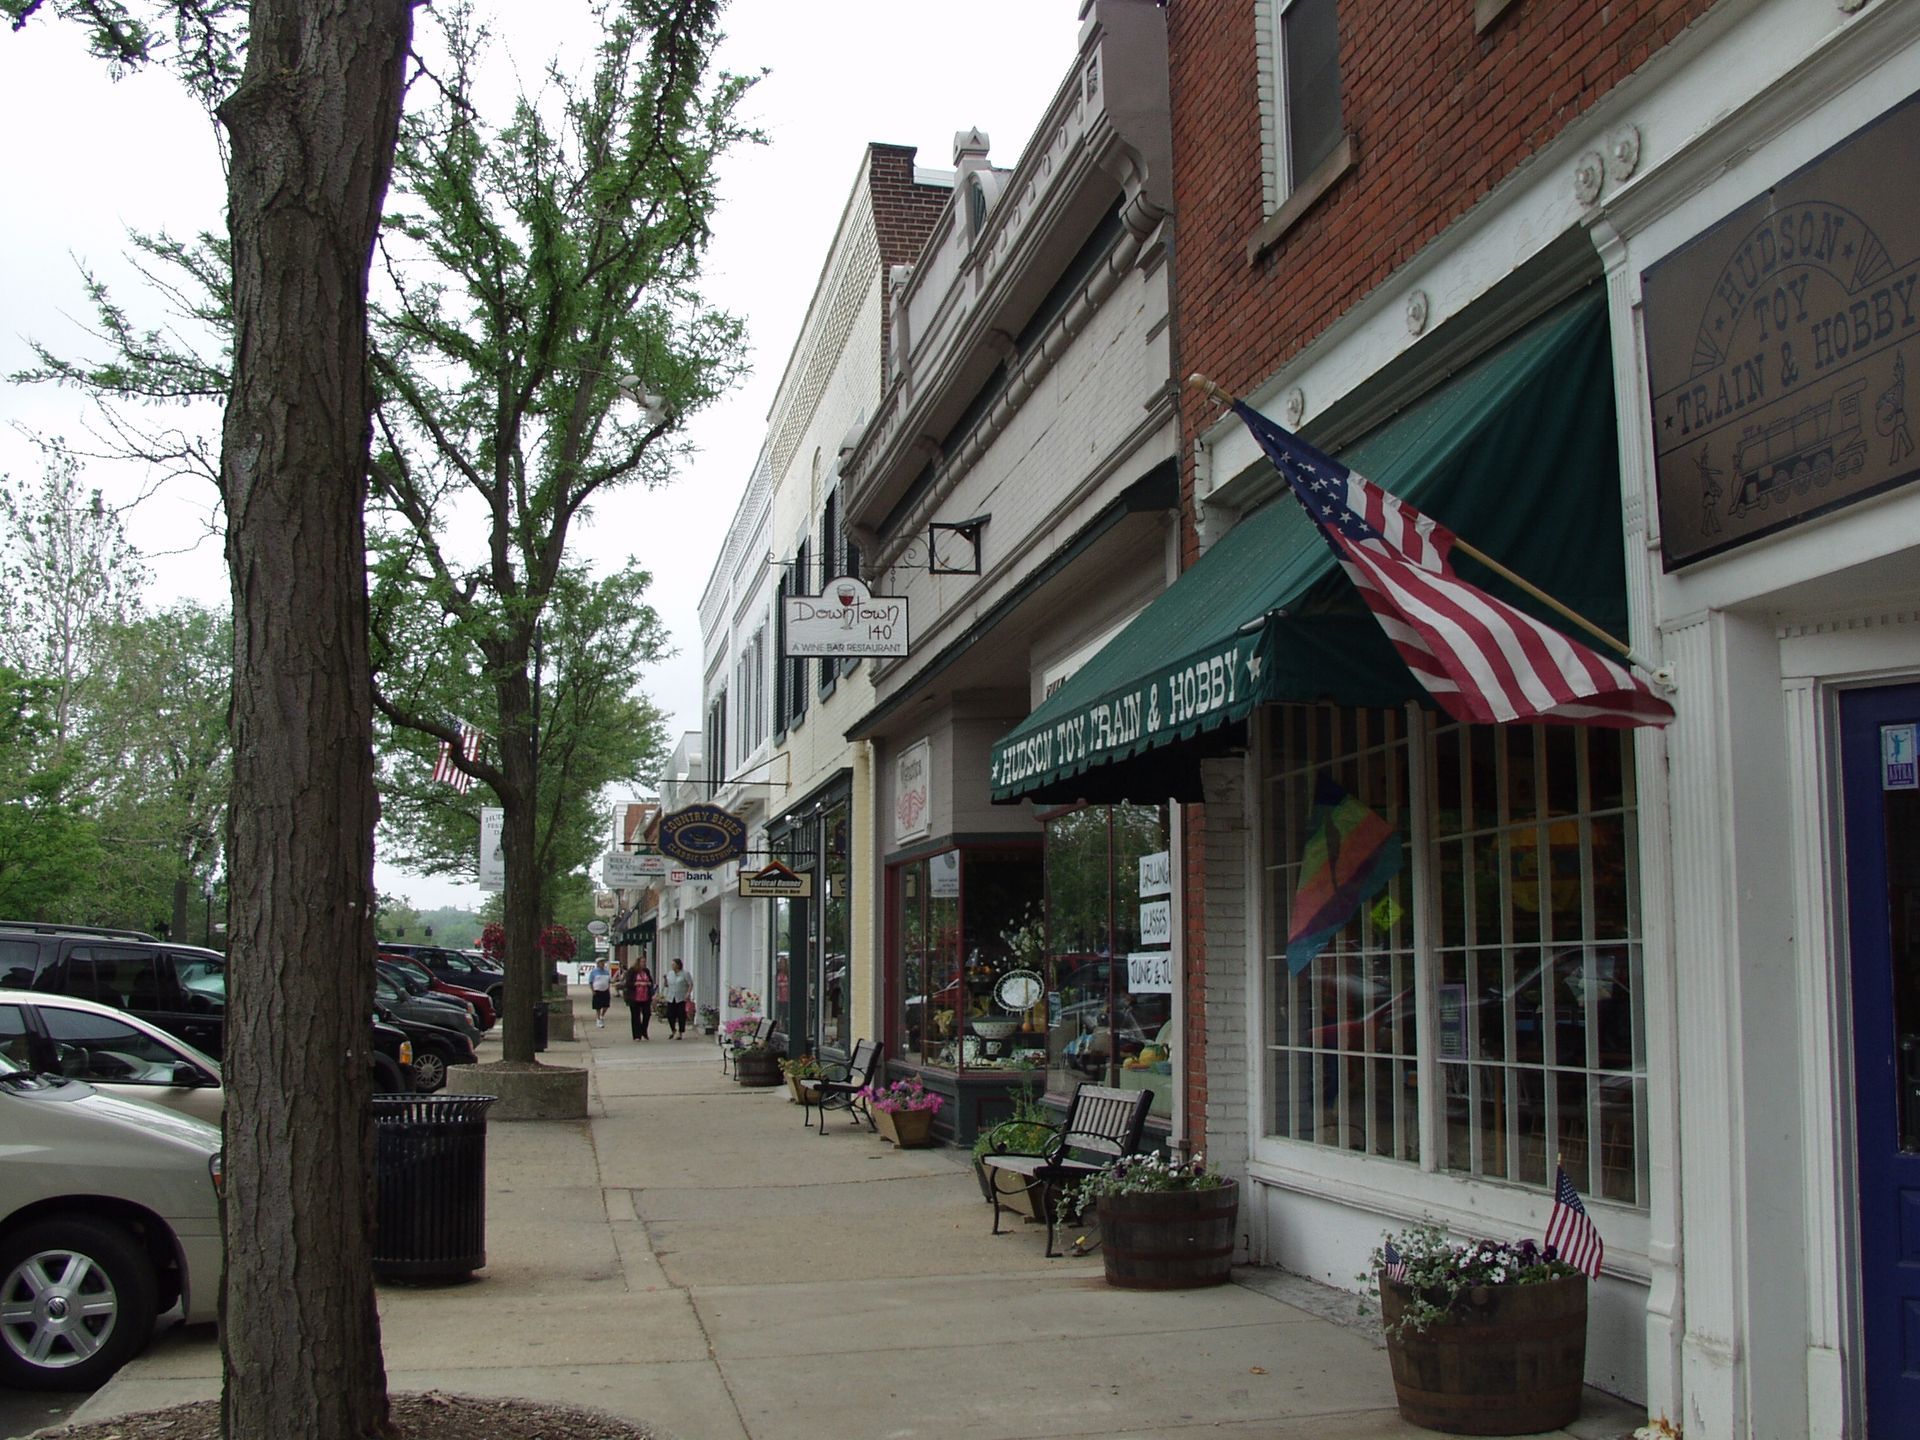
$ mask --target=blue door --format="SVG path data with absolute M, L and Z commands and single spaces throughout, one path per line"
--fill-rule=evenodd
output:
M 1862 1257 L 1863 1341 L 1869 1440 L 1913 1436 L 1920 1413 L 1920 773 L 1916 773 L 1915 741 L 1920 738 L 1920 684 L 1847 693 L 1840 703 L 1849 936 L 1852 967 Z

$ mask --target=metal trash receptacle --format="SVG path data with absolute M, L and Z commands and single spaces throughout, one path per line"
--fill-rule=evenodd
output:
M 549 1005 L 545 1002 L 536 1002 L 533 1008 L 533 1029 L 534 1041 L 533 1048 L 536 1053 L 544 1051 L 549 1047 Z
M 485 1164 L 487 1111 L 498 1097 L 459 1095 L 378 1096 L 371 1104 L 375 1131 L 376 1212 L 372 1268 L 380 1279 L 459 1281 L 485 1265 Z

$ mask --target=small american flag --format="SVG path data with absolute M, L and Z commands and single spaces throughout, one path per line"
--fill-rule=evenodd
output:
M 465 794 L 471 788 L 472 776 L 455 763 L 452 744 L 442 740 L 433 776 L 435 781 L 449 784 L 458 794 Z M 477 758 L 483 733 L 462 721 L 460 728 L 462 758 L 469 762 Z
M 1665 724 L 1673 718 L 1672 708 L 1631 672 L 1454 575 L 1448 556 L 1456 540 L 1450 531 L 1238 401 L 1233 407 L 1313 520 L 1400 655 L 1445 712 L 1462 723 L 1493 724 L 1536 719 L 1615 728 Z
M 1581 1270 L 1591 1278 L 1596 1278 L 1601 1267 L 1604 1246 L 1598 1231 L 1563 1167 L 1556 1167 L 1554 1204 L 1545 1236 L 1546 1243 L 1555 1248 L 1559 1258 Z
M 1406 1284 L 1408 1276 L 1408 1264 L 1390 1241 L 1385 1244 L 1383 1256 L 1383 1274 L 1388 1281 L 1400 1284 Z

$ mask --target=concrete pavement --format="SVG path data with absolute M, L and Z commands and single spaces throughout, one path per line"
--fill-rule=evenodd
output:
M 835 1117 L 825 1138 L 804 1129 L 784 1090 L 742 1090 L 720 1076 L 714 1045 L 703 1039 L 630 1041 L 622 1010 L 597 1030 L 581 1003 L 577 1041 L 557 1044 L 546 1059 L 591 1067 L 590 1118 L 584 1123 L 501 1123 L 489 1127 L 488 1266 L 472 1284 L 443 1288 L 381 1287 L 382 1336 L 391 1387 L 565 1401 L 645 1421 L 681 1440 L 893 1440 L 911 1436 L 1058 1437 L 1366 1440 L 1430 1435 L 1397 1419 L 1386 1358 L 1374 1337 L 1344 1318 L 1352 1301 L 1270 1271 L 1247 1271 L 1236 1285 L 1155 1295 L 1107 1288 L 1097 1258 L 1046 1260 L 1037 1226 L 994 1238 L 965 1154 L 949 1150 L 900 1151 Z M 210 1327 L 173 1330 L 75 1412 L 84 1422 L 218 1394 L 219 1356 Z M 1594 1392 L 1573 1437 L 1614 1440 L 1639 1422 L 1633 1409 Z

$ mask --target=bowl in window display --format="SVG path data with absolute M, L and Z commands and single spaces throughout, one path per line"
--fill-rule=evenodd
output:
M 1018 1032 L 1022 1021 L 1017 1017 L 979 1017 L 971 1020 L 971 1028 L 975 1034 L 983 1039 L 991 1041 L 1005 1041 Z

